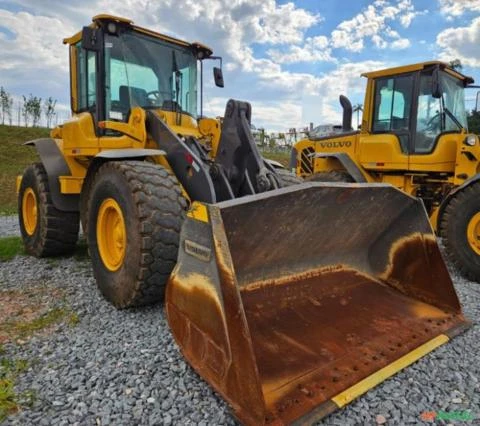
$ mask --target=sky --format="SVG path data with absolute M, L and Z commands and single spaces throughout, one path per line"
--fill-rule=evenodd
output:
M 314 125 L 341 122 L 341 112 L 338 99 L 339 94 L 347 95 L 354 104 L 362 104 L 366 81 L 360 73 L 389 67 L 437 59 L 447 61 L 459 59 L 463 65 L 463 73 L 472 76 L 480 85 L 480 0 L 293 0 L 84 0 L 80 2 L 56 0 L 0 0 L 0 84 L 17 99 L 31 93 L 44 99 L 51 96 L 58 100 L 57 110 L 66 115 L 69 109 L 68 49 L 61 41 L 90 23 L 92 16 L 102 13 L 128 17 L 136 24 L 189 41 L 199 41 L 210 46 L 216 55 L 222 55 L 225 85 L 223 89 L 215 87 L 209 73 L 205 78 L 204 113 L 213 116 L 223 115 L 227 100 L 231 98 L 249 101 L 252 105 L 252 121 L 255 126 L 274 131 L 285 131 L 292 127 L 301 128 L 313 121 Z M 476 93 L 472 89 L 467 92 L 467 108 L 472 110 Z

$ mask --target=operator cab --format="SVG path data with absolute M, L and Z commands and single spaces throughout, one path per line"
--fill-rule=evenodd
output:
M 222 59 L 212 56 L 212 49 L 198 43 L 189 43 L 136 26 L 130 20 L 106 15 L 99 15 L 93 18 L 93 24 L 63 42 L 71 44 L 72 111 L 76 113 L 88 111 L 92 114 L 96 123 L 105 120 L 127 122 L 132 107 L 138 106 L 147 109 L 157 109 L 173 112 L 178 116 L 186 115 L 195 121 L 199 116 L 197 101 L 199 97 L 198 68 L 203 72 L 202 62 L 206 59 Z M 215 84 L 223 88 L 221 68 L 214 68 Z M 202 88 L 200 83 L 200 104 L 202 101 Z
M 449 68 L 446 64 L 439 62 L 430 62 L 422 64 L 363 74 L 373 83 L 373 108 L 370 126 L 372 134 L 391 134 L 397 136 L 400 146 L 401 152 L 407 155 L 419 155 L 430 154 L 434 151 L 441 136 L 451 133 L 467 133 L 467 116 L 465 108 L 464 88 L 474 80 Z

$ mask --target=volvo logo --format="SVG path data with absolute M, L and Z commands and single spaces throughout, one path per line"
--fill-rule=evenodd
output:
M 346 148 L 351 147 L 352 143 L 351 141 L 331 141 L 329 142 L 319 142 L 321 148 Z

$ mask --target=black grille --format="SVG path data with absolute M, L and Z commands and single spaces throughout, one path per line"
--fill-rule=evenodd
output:
M 314 168 L 314 157 L 315 149 L 312 147 L 308 147 L 304 149 L 303 149 L 301 153 L 301 170 L 302 174 L 313 174 Z

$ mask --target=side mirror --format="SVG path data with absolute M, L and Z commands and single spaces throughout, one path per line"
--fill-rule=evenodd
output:
M 223 73 L 221 68 L 217 67 L 214 67 L 213 70 L 215 85 L 222 88 L 224 87 Z
M 100 29 L 95 29 L 87 26 L 82 28 L 82 48 L 92 51 L 100 51 L 102 38 Z
M 442 97 L 442 90 L 440 80 L 439 72 L 439 68 L 438 67 L 433 70 L 432 77 L 432 97 L 438 99 Z

